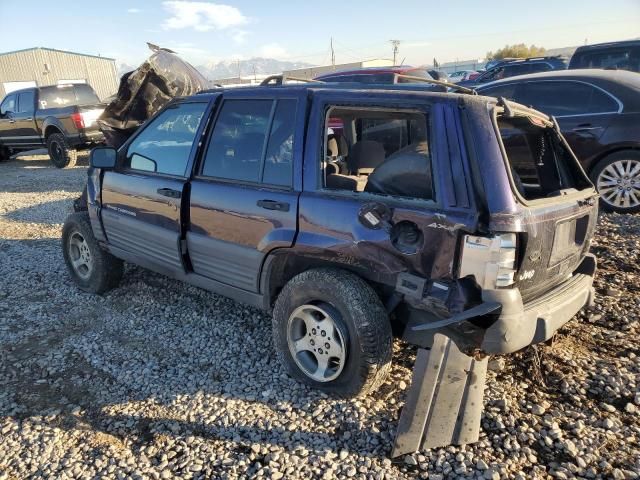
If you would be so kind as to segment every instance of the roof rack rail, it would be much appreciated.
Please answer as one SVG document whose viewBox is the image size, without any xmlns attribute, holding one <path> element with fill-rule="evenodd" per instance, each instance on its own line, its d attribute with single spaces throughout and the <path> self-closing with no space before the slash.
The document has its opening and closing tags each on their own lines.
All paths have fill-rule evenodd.
<svg viewBox="0 0 640 480">
<path fill-rule="evenodd" d="M 477 92 L 473 89 L 462 86 L 456 84 L 432 79 L 429 79 L 422 77 L 408 75 L 398 74 L 395 77 L 400 78 L 427 83 L 437 85 L 443 86 L 460 92 L 473 95 L 477 95 Z"/>
<path fill-rule="evenodd" d="M 260 84 L 262 86 L 278 86 L 284 84 L 288 80 L 300 82 L 313 83 L 324 83 L 323 81 L 319 80 L 308 79 L 283 75 L 282 73 L 278 75 L 272 75 L 264 79 Z"/>
</svg>

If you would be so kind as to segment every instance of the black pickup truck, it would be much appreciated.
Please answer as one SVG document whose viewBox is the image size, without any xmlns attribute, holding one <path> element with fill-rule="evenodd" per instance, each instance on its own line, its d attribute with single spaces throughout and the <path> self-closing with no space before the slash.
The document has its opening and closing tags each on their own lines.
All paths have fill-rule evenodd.
<svg viewBox="0 0 640 480">
<path fill-rule="evenodd" d="M 7 159 L 13 151 L 23 151 L 46 146 L 52 163 L 58 168 L 71 167 L 76 163 L 78 150 L 103 142 L 104 138 L 97 126 L 96 121 L 105 107 L 91 87 L 85 84 L 67 84 L 23 89 L 9 93 L 0 104 L 0 161 Z"/>
</svg>

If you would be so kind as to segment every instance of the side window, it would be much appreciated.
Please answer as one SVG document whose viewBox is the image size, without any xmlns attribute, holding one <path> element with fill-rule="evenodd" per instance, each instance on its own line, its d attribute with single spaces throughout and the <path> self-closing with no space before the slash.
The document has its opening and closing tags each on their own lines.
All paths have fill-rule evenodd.
<svg viewBox="0 0 640 480">
<path fill-rule="evenodd" d="M 0 114 L 5 115 L 8 113 L 14 113 L 16 110 L 16 95 L 8 95 L 4 100 L 0 106 Z"/>
<path fill-rule="evenodd" d="M 478 90 L 481 95 L 489 96 L 498 98 L 499 97 L 503 97 L 507 99 L 514 100 L 517 85 L 513 83 L 509 84 L 505 84 L 484 88 Z"/>
<path fill-rule="evenodd" d="M 211 135 L 202 170 L 202 175 L 216 178 L 246 182 L 260 183 L 283 186 L 290 186 L 292 182 L 293 162 L 293 145 L 297 102 L 293 99 L 265 100 L 232 99 L 224 101 Z"/>
<path fill-rule="evenodd" d="M 293 99 L 283 99 L 277 101 L 273 122 L 270 129 L 270 135 L 264 165 L 262 183 L 284 186 L 292 186 L 293 160 L 293 145 L 296 120 L 296 115 L 297 101 Z"/>
<path fill-rule="evenodd" d="M 429 135 L 427 114 L 421 111 L 407 110 L 386 110 L 370 108 L 348 107 L 334 107 L 328 109 L 325 120 L 326 130 L 324 151 L 328 152 L 322 160 L 323 187 L 327 189 L 354 192 L 358 194 L 375 194 L 418 199 L 434 199 Z M 340 155 L 333 155 L 332 144 L 343 144 Z M 343 125 L 339 130 L 332 126 L 338 124 Z"/>
<path fill-rule="evenodd" d="M 532 63 L 529 68 L 529 72 L 527 73 L 534 73 L 546 71 L 551 70 L 551 66 L 548 63 L 544 62 L 539 62 L 537 63 Z"/>
<path fill-rule="evenodd" d="M 504 73 L 503 78 L 513 77 L 514 76 L 527 74 L 531 72 L 532 64 L 517 64 L 515 65 L 508 65 L 504 68 L 505 72 Z"/>
<path fill-rule="evenodd" d="M 592 113 L 614 112 L 618 109 L 617 104 L 613 99 L 598 89 L 590 85 L 578 82 L 564 81 L 543 81 L 539 82 L 528 82 L 521 84 L 516 100 L 520 103 L 531 106 L 549 115 L 562 116 L 576 115 Z"/>
<path fill-rule="evenodd" d="M 34 102 L 35 98 L 34 91 L 33 90 L 21 93 L 20 93 L 18 97 L 18 112 L 23 113 L 33 112 L 35 107 Z"/>
<path fill-rule="evenodd" d="M 128 148 L 124 167 L 147 172 L 180 176 L 184 176 L 192 147 L 200 123 L 208 103 L 182 103 L 168 108 L 149 123 L 144 129 L 133 141 Z"/>
</svg>

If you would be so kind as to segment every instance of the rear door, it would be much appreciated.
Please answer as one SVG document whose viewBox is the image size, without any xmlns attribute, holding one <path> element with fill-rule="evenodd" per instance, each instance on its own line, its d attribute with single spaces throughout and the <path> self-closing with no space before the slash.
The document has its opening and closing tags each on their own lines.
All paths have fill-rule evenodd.
<svg viewBox="0 0 640 480">
<path fill-rule="evenodd" d="M 171 104 L 151 120 L 126 144 L 120 149 L 117 170 L 105 173 L 102 188 L 102 221 L 110 247 L 120 251 L 120 256 L 168 275 L 184 274 L 183 249 L 181 244 L 182 202 L 187 192 L 186 187 L 203 122 L 209 107 L 208 98 L 194 98 Z"/>
<path fill-rule="evenodd" d="M 36 124 L 34 118 L 35 113 L 36 89 L 18 92 L 17 111 L 14 116 L 14 135 L 18 136 L 17 142 L 19 142 L 21 147 L 29 148 L 30 147 L 35 147 L 41 144 L 41 138 L 36 129 Z"/>
<path fill-rule="evenodd" d="M 296 91 L 288 94 L 275 91 L 269 93 L 236 91 L 224 93 L 220 99 L 214 124 L 210 130 L 202 157 L 191 184 L 190 223 L 186 234 L 187 250 L 194 274 L 251 292 L 257 292 L 260 269 L 267 254 L 275 249 L 290 247 L 294 242 L 297 226 L 298 197 L 301 186 L 301 159 L 305 103 Z"/>
</svg>

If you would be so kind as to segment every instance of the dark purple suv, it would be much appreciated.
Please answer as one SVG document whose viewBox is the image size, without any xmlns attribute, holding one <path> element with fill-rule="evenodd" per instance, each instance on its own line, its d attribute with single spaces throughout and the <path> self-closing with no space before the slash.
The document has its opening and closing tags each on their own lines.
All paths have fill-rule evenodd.
<svg viewBox="0 0 640 480">
<path fill-rule="evenodd" d="M 458 372 L 435 377 L 434 384 L 453 378 L 467 379 L 439 392 L 460 392 L 459 404 L 468 403 L 478 415 L 462 417 L 469 428 L 452 430 L 445 443 L 467 442 L 479 426 L 486 355 L 508 353 L 548 339 L 593 297 L 594 257 L 588 252 L 597 218 L 597 193 L 556 127 L 547 116 L 517 104 L 469 94 L 435 93 L 427 90 L 311 84 L 217 90 L 173 101 L 138 130 L 119 150 L 103 147 L 92 151 L 88 185 L 88 211 L 69 215 L 63 229 L 63 253 L 72 279 L 85 291 L 103 293 L 119 284 L 125 260 L 273 313 L 273 338 L 277 356 L 291 376 L 327 392 L 352 396 L 377 389 L 389 372 L 392 353 L 392 328 L 407 341 L 436 353 L 429 360 L 435 368 L 422 370 L 424 355 L 418 354 L 413 390 L 427 396 L 431 373 L 446 365 Z M 416 447 L 426 424 L 414 428 L 411 415 L 401 422 L 396 455 Z"/>
</svg>

